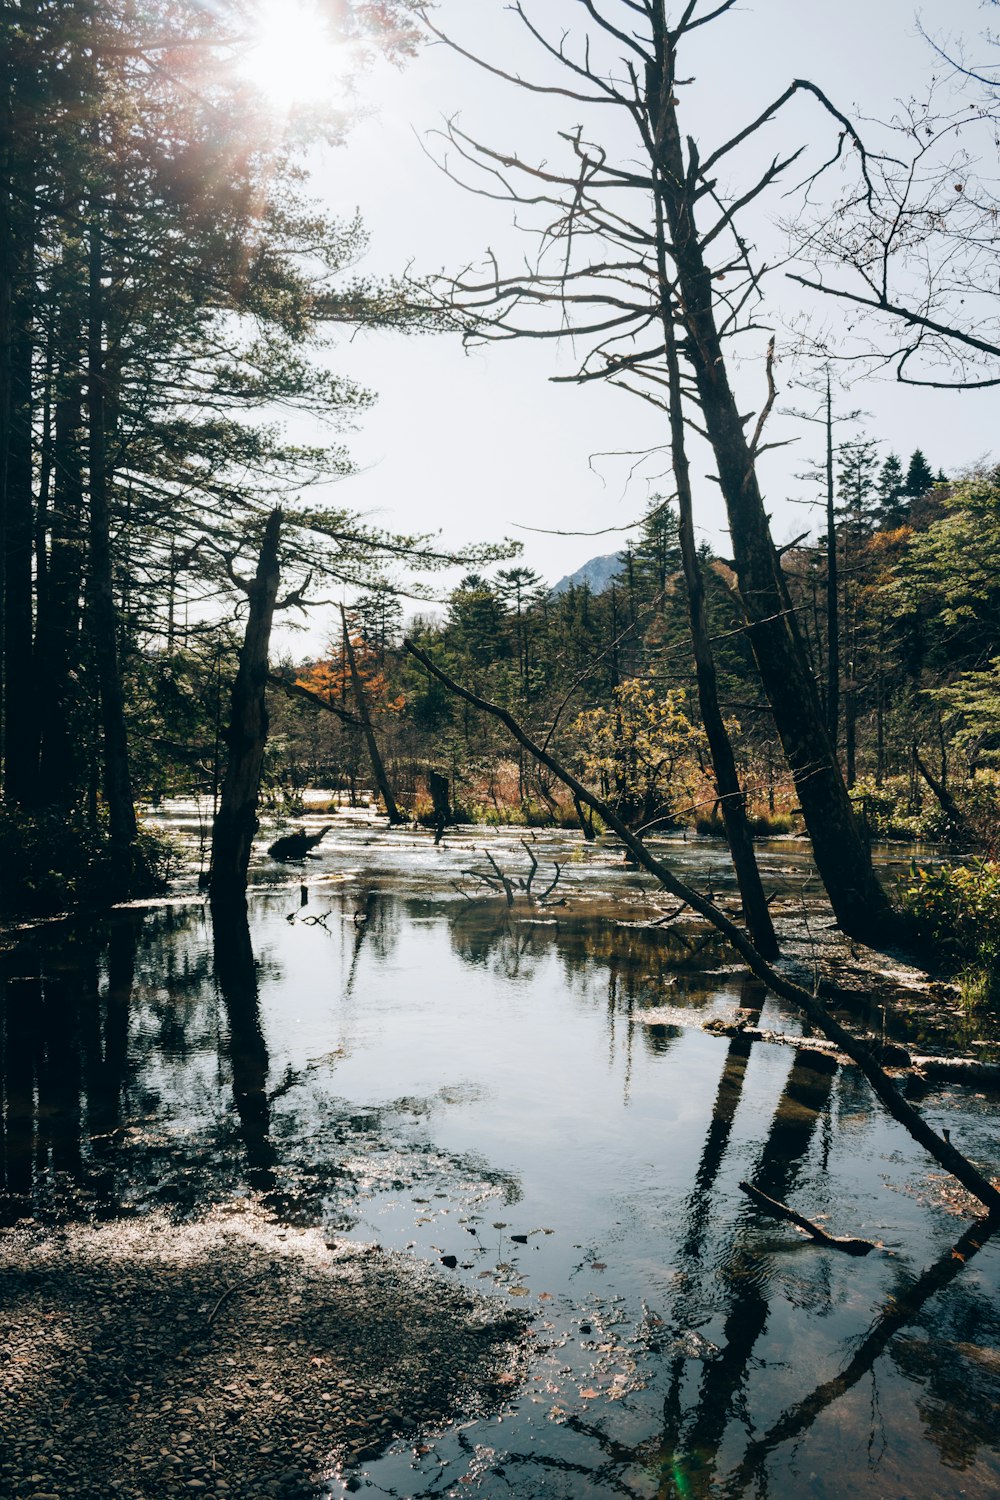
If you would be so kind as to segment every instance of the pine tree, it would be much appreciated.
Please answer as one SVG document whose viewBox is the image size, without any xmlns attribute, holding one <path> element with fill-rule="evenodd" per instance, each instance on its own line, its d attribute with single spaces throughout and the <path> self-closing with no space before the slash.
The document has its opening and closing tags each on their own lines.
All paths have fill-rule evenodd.
<svg viewBox="0 0 1000 1500">
<path fill-rule="evenodd" d="M 857 440 L 839 445 L 840 462 L 838 480 L 838 493 L 841 503 L 839 509 L 846 553 L 856 549 L 874 529 L 875 517 L 872 503 L 876 490 L 877 447 L 873 440 Z"/>
<path fill-rule="evenodd" d="M 911 455 L 907 469 L 903 492 L 908 497 L 913 499 L 921 497 L 931 489 L 935 482 L 934 473 L 919 447 Z"/>
<path fill-rule="evenodd" d="M 905 524 L 907 516 L 907 508 L 904 501 L 905 491 L 905 480 L 899 456 L 891 452 L 886 459 L 879 474 L 876 488 L 877 500 L 877 518 L 879 527 L 886 530 L 895 530 Z"/>
</svg>

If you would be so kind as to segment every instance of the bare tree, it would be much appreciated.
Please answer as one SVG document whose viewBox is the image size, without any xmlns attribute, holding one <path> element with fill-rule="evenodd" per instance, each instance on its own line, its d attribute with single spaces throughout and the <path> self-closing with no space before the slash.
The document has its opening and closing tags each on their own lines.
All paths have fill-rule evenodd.
<svg viewBox="0 0 1000 1500">
<path fill-rule="evenodd" d="M 494 75 L 521 89 L 562 97 L 596 115 L 613 111 L 629 126 L 630 142 L 613 154 L 610 131 L 593 140 L 580 124 L 560 134 L 568 161 L 563 168 L 482 143 L 451 121 L 445 129 L 445 169 L 474 190 L 514 206 L 520 226 L 537 226 L 539 250 L 535 260 L 518 275 L 506 275 L 492 257 L 484 273 L 470 270 L 432 288 L 460 317 L 468 339 L 543 338 L 576 340 L 585 350 L 569 381 L 609 380 L 662 407 L 682 401 L 682 420 L 707 440 L 726 505 L 741 600 L 759 670 L 838 923 L 853 935 L 880 940 L 891 923 L 891 913 L 855 819 L 827 730 L 820 697 L 771 533 L 756 467 L 776 392 L 768 361 L 766 394 L 755 422 L 741 411 L 726 360 L 733 341 L 758 330 L 765 267 L 753 252 L 740 225 L 743 214 L 787 174 L 805 147 L 778 154 L 740 190 L 724 194 L 719 175 L 737 170 L 742 147 L 759 147 L 769 126 L 790 101 L 803 96 L 817 105 L 835 137 L 825 161 L 806 172 L 812 184 L 851 147 L 864 165 L 868 157 L 856 129 L 815 84 L 797 78 L 740 131 L 706 154 L 681 130 L 680 99 L 685 84 L 678 59 L 693 31 L 722 21 L 736 1 L 687 0 L 676 22 L 668 19 L 664 0 L 570 0 L 581 23 L 580 36 L 550 39 L 527 0 L 511 6 L 544 57 L 562 70 L 558 83 L 534 82 L 474 55 L 423 17 L 430 32 Z M 666 364 L 669 331 L 675 333 L 681 369 L 673 392 Z"/>
<path fill-rule="evenodd" d="M 1000 202 L 995 181 L 1000 120 L 1000 39 L 987 34 L 992 61 L 978 68 L 927 37 L 945 70 L 923 99 L 907 101 L 889 120 L 869 123 L 868 132 L 881 149 L 859 161 L 848 185 L 830 200 L 807 203 L 791 226 L 798 254 L 812 266 L 788 272 L 795 282 L 838 303 L 849 314 L 838 357 L 862 360 L 893 372 L 900 384 L 939 389 L 980 389 L 1000 386 L 1000 243 L 997 236 Z"/>
</svg>

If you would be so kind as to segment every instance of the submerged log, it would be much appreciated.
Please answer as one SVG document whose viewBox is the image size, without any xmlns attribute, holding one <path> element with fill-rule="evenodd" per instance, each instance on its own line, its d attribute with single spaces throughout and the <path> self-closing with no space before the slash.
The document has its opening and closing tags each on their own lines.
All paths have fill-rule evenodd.
<svg viewBox="0 0 1000 1500">
<path fill-rule="evenodd" d="M 268 853 L 274 859 L 286 862 L 302 861 L 312 849 L 317 846 L 333 825 L 327 825 L 314 834 L 308 834 L 304 828 L 276 840 L 269 848 Z"/>
<path fill-rule="evenodd" d="M 863 1239 L 845 1236 L 833 1236 L 812 1221 L 777 1200 L 770 1197 L 746 1181 L 740 1181 L 739 1188 L 748 1195 L 757 1207 L 775 1219 L 791 1222 L 819 1243 L 851 1255 L 862 1256 L 877 1248 L 874 1243 Z"/>
<path fill-rule="evenodd" d="M 891 1068 L 895 1080 L 927 1085 L 946 1082 L 962 1083 L 974 1088 L 1000 1093 L 1000 1063 L 984 1062 L 977 1058 L 913 1055 L 902 1045 L 873 1036 L 862 1036 L 857 1039 L 867 1045 L 873 1056 L 885 1067 Z M 741 1037 L 748 1041 L 802 1047 L 802 1038 L 787 1033 L 750 1027 L 739 1021 L 728 1021 L 723 1018 L 713 1018 L 701 1024 L 700 1029 L 719 1036 Z M 844 1065 L 856 1062 L 833 1042 L 812 1038 L 808 1044 L 809 1051 Z"/>
</svg>

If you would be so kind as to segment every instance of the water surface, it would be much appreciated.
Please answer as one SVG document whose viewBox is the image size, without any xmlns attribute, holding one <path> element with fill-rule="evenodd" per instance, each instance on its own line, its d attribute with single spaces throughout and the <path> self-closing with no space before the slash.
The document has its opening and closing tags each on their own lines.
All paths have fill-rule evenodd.
<svg viewBox="0 0 1000 1500">
<path fill-rule="evenodd" d="M 796 1036 L 799 1021 L 743 975 L 723 945 L 690 927 L 654 926 L 666 906 L 614 848 L 589 848 L 569 834 L 537 838 L 538 889 L 562 866 L 552 904 L 514 910 L 462 871 L 489 870 L 485 846 L 506 873 L 528 874 L 528 858 L 515 831 L 464 831 L 436 850 L 424 834 L 390 834 L 343 817 L 302 871 L 259 861 L 247 925 L 217 930 L 197 897 L 17 935 L 3 954 L 3 1216 L 139 1215 L 155 1205 L 195 1217 L 209 1204 L 252 1195 L 288 1224 L 311 1224 L 433 1261 L 442 1275 L 506 1299 L 532 1319 L 532 1366 L 504 1412 L 388 1452 L 345 1476 L 337 1491 L 405 1497 L 808 1496 L 994 1496 L 999 1488 L 997 1246 L 903 1131 L 874 1107 L 864 1079 L 795 1048 L 707 1035 L 699 1021 L 742 1008 L 764 1026 Z M 884 1248 L 860 1262 L 817 1247 L 753 1211 L 737 1184 L 745 1178 L 832 1228 L 879 1241 Z M 957 1089 L 927 1097 L 923 1108 L 977 1160 L 996 1166 L 992 1102 Z M 812 873 L 798 845 L 777 842 L 761 852 L 767 888 L 809 915 Z M 727 899 L 732 889 L 722 849 L 700 841 L 670 846 L 677 867 Z"/>
</svg>

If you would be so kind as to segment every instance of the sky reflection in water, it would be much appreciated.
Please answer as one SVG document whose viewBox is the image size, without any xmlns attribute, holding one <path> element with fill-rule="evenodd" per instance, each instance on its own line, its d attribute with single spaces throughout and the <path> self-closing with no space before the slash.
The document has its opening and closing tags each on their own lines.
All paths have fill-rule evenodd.
<svg viewBox="0 0 1000 1500">
<path fill-rule="evenodd" d="M 476 859 L 471 839 L 432 856 L 424 839 L 386 840 L 359 830 L 337 835 L 300 886 L 264 866 L 249 923 L 215 934 L 201 905 L 179 904 L 27 935 L 3 955 L 3 1213 L 59 1220 L 83 1213 L 113 1216 L 168 1204 L 185 1216 L 230 1195 L 259 1194 L 288 1222 L 317 1224 L 443 1263 L 441 1273 L 509 1300 L 533 1316 L 536 1351 L 528 1382 L 503 1414 L 442 1435 L 424 1455 L 400 1446 L 348 1479 L 362 1494 L 536 1496 L 992 1496 L 998 1489 L 997 1245 L 935 1202 L 937 1179 L 900 1129 L 874 1112 L 859 1074 L 818 1068 L 793 1049 L 715 1037 L 685 1023 L 741 1005 L 781 1031 L 799 1028 L 711 942 L 647 927 L 646 884 L 612 857 L 548 835 L 541 850 L 566 864 L 560 889 L 590 898 L 514 917 L 500 900 L 470 903 L 449 886 Z M 754 1214 L 736 1187 L 742 1177 L 840 1231 L 884 1241 L 885 1251 L 860 1262 L 817 1248 Z M 925 1106 L 976 1157 L 995 1160 L 987 1101 L 931 1096 Z M 793 888 L 801 873 L 786 847 L 769 854 L 771 881 Z M 720 857 L 692 845 L 681 853 L 690 870 Z M 495 836 L 496 857 L 516 858 L 517 838 Z"/>
</svg>

